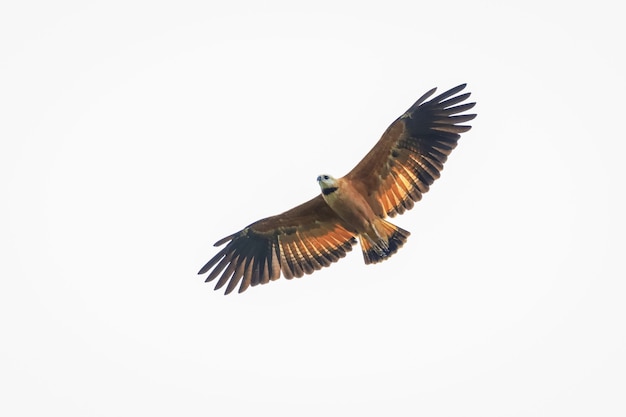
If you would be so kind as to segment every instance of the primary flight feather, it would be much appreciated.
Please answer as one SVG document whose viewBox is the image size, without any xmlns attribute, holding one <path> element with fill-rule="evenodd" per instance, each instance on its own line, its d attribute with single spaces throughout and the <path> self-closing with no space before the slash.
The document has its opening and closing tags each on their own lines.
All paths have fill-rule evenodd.
<svg viewBox="0 0 626 417">
<path fill-rule="evenodd" d="M 245 291 L 248 287 L 278 279 L 281 275 L 288 279 L 312 273 L 337 261 L 349 252 L 358 237 L 366 264 L 381 262 L 392 256 L 406 241 L 411 233 L 385 220 L 412 208 L 414 204 L 439 176 L 447 157 L 456 146 L 461 133 L 468 131 L 472 126 L 462 124 L 475 118 L 476 114 L 460 114 L 474 107 L 475 103 L 464 103 L 471 93 L 458 94 L 466 87 L 462 84 L 426 101 L 436 91 L 435 87 L 426 93 L 389 126 L 373 149 L 342 179 L 323 174 L 317 177 L 322 193 L 306 202 L 281 214 L 256 221 L 242 230 L 216 242 L 215 246 L 227 245 L 199 270 L 199 274 L 209 273 L 206 282 L 219 278 L 215 287 L 216 291 L 228 283 L 224 294 L 229 294 L 239 285 L 239 293 Z"/>
</svg>

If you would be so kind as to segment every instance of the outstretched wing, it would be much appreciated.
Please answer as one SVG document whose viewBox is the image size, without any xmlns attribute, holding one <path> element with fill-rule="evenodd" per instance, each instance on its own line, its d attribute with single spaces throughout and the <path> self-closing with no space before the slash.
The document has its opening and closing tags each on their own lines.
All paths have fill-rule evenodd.
<svg viewBox="0 0 626 417">
<path fill-rule="evenodd" d="M 288 279 L 308 274 L 327 266 L 345 256 L 356 242 L 355 236 L 319 195 L 311 200 L 279 215 L 266 218 L 253 223 L 242 230 L 217 242 L 214 246 L 220 246 L 227 242 L 229 243 L 200 270 L 199 275 L 211 271 L 205 282 L 212 281 L 220 275 L 214 290 L 219 289 L 229 282 L 224 294 L 230 294 L 241 280 L 239 292 L 243 292 L 251 285 L 263 284 L 279 278 L 282 273 Z"/>
<path fill-rule="evenodd" d="M 460 104 L 469 97 L 470 93 L 455 95 L 465 88 L 464 83 L 426 102 L 436 89 L 427 92 L 401 116 L 391 124 L 374 147 L 346 177 L 365 196 L 376 214 L 381 217 L 394 216 L 412 208 L 415 202 L 419 201 L 422 195 L 439 176 L 447 157 L 456 146 L 461 133 L 468 131 L 472 126 L 459 125 L 475 118 L 475 114 L 459 114 L 474 107 L 475 103 Z"/>
</svg>

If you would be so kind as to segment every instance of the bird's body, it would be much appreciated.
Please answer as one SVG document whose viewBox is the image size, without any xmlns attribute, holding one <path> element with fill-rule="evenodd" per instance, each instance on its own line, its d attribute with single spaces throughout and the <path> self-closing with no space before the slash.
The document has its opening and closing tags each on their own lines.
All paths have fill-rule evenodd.
<svg viewBox="0 0 626 417">
<path fill-rule="evenodd" d="M 345 178 L 336 179 L 329 175 L 320 175 L 318 179 L 324 200 L 344 223 L 347 229 L 353 231 L 358 237 L 363 250 L 365 264 L 373 263 L 383 260 L 392 255 L 405 241 L 410 233 L 395 226 L 376 215 L 365 197 L 355 188 L 350 180 Z M 398 234 L 399 241 L 394 245 L 393 239 L 394 232 Z"/>
<path fill-rule="evenodd" d="M 376 217 L 376 216 L 364 197 L 355 189 L 349 181 L 343 178 L 335 179 L 327 175 L 321 176 L 326 179 L 318 180 L 324 200 L 337 215 L 354 231 L 358 233 L 363 233 L 367 231 L 371 228 L 371 223 Z M 325 192 L 330 189 L 332 192 Z"/>
<path fill-rule="evenodd" d="M 389 258 L 405 243 L 410 233 L 385 220 L 412 208 L 439 175 L 444 163 L 463 132 L 472 127 L 458 124 L 474 119 L 474 114 L 457 114 L 473 108 L 474 103 L 458 104 L 469 98 L 469 93 L 453 96 L 466 86 L 460 85 L 426 102 L 436 89 L 426 93 L 398 119 L 392 123 L 375 146 L 351 172 L 338 179 L 326 174 L 317 177 L 322 194 L 284 213 L 254 222 L 240 231 L 217 242 L 215 246 L 227 245 L 200 270 L 199 275 L 210 271 L 206 281 L 210 281 L 220 276 L 215 289 L 219 289 L 227 283 L 226 294 L 230 293 L 241 281 L 239 292 L 245 291 L 248 287 L 278 279 L 282 275 L 289 279 L 309 274 L 338 260 L 349 251 L 359 238 L 365 263 L 376 263 Z"/>
</svg>

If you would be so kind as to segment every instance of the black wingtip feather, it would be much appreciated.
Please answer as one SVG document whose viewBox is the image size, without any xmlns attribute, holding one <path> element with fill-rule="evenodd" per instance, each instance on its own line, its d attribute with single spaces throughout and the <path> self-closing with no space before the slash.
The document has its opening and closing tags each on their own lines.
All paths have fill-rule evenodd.
<svg viewBox="0 0 626 417">
<path fill-rule="evenodd" d="M 440 103 L 442 102 L 449 97 L 450 97 L 463 90 L 467 85 L 468 84 L 464 83 L 450 89 L 436 97 L 431 100 L 431 101 Z M 461 96 L 466 96 L 466 98 L 469 97 L 470 93 L 466 93 Z"/>
<path fill-rule="evenodd" d="M 203 274 L 210 270 L 213 266 L 225 256 L 227 249 L 228 248 L 224 248 L 217 254 L 212 258 L 199 270 L 198 275 Z"/>
<path fill-rule="evenodd" d="M 244 231 L 236 233 L 235 233 L 225 237 L 215 242 L 213 246 L 218 247 L 232 240 L 238 235 L 242 233 Z"/>
</svg>

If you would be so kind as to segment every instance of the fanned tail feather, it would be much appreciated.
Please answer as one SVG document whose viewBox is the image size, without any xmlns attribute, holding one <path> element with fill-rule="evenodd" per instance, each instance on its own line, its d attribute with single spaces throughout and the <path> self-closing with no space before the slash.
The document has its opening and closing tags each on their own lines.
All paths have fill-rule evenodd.
<svg viewBox="0 0 626 417">
<path fill-rule="evenodd" d="M 377 263 L 387 259 L 397 252 L 399 248 L 401 248 L 411 233 L 383 219 L 378 219 L 375 225 L 377 231 L 380 237 L 371 238 L 369 235 L 359 235 L 359 239 L 363 254 L 365 264 Z"/>
</svg>

